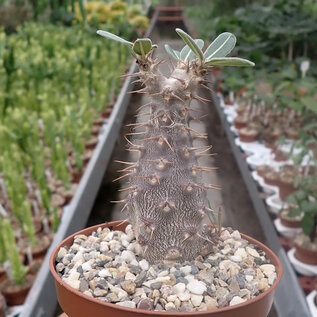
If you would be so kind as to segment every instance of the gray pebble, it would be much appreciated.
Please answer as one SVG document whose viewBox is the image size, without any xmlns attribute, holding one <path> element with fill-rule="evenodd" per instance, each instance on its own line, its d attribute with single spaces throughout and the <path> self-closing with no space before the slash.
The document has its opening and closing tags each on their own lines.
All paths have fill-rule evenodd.
<svg viewBox="0 0 317 317">
<path fill-rule="evenodd" d="M 191 274 L 195 275 L 196 274 L 200 271 L 199 270 L 197 266 L 192 266 L 191 269 Z"/>
<path fill-rule="evenodd" d="M 81 280 L 79 285 L 79 289 L 81 292 L 85 292 L 85 291 L 89 290 L 89 283 L 85 280 Z"/>
<path fill-rule="evenodd" d="M 188 280 L 185 278 L 181 276 L 182 277 L 178 277 L 176 280 L 176 283 L 183 283 L 187 285 L 188 284 Z"/>
<path fill-rule="evenodd" d="M 163 283 L 161 282 L 155 282 L 150 285 L 152 289 L 157 289 L 158 291 L 161 287 Z"/>
<path fill-rule="evenodd" d="M 153 305 L 150 299 L 146 298 L 147 299 L 141 299 L 137 305 L 137 308 L 147 310 L 152 310 L 153 306 Z"/>
<path fill-rule="evenodd" d="M 136 276 L 136 278 L 134 282 L 135 282 L 137 287 L 141 287 L 142 284 L 146 279 L 147 272 L 145 271 L 141 271 L 141 273 L 140 274 Z"/>
</svg>

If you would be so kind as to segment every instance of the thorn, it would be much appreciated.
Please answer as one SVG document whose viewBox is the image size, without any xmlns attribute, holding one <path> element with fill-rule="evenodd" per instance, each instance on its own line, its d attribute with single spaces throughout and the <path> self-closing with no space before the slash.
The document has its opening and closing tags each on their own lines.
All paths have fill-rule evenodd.
<svg viewBox="0 0 317 317">
<path fill-rule="evenodd" d="M 219 186 L 214 184 L 208 184 L 203 186 L 206 187 L 204 188 L 211 189 L 219 190 L 223 189 Z"/>
<path fill-rule="evenodd" d="M 219 168 L 215 167 L 205 167 L 199 166 L 196 166 L 192 167 L 192 170 L 196 171 L 209 172 L 213 172 Z"/>
<path fill-rule="evenodd" d="M 138 166 L 137 165 L 137 164 L 133 165 L 132 165 L 120 170 L 117 170 L 117 172 L 125 172 L 131 170 L 129 169 L 133 169 Z"/>
<path fill-rule="evenodd" d="M 123 175 L 113 180 L 112 182 L 115 182 L 128 176 L 133 175 L 130 173 Z"/>
<path fill-rule="evenodd" d="M 171 146 L 167 139 L 164 137 L 163 138 L 163 139 L 166 143 L 172 152 L 175 152 L 173 148 Z"/>
<path fill-rule="evenodd" d="M 175 79 L 179 81 L 184 85 L 186 84 L 185 80 L 183 80 L 183 79 L 172 76 L 169 77 Z"/>
<path fill-rule="evenodd" d="M 215 242 L 212 241 L 207 238 L 206 238 L 202 236 L 198 233 L 196 233 L 197 236 L 206 241 L 214 245 L 215 245 Z"/>
<path fill-rule="evenodd" d="M 155 96 L 160 95 L 163 93 L 161 92 L 155 92 L 157 93 L 152 93 L 148 95 L 150 96 Z"/>
<path fill-rule="evenodd" d="M 184 128 L 188 131 L 189 131 L 196 134 L 196 136 L 200 137 L 201 138 L 207 138 L 208 134 L 206 133 L 200 133 L 197 131 L 191 128 L 188 127 Z"/>
<path fill-rule="evenodd" d="M 137 163 L 135 162 L 128 162 L 116 160 L 113 162 L 115 162 L 128 165 L 134 165 Z"/>
<path fill-rule="evenodd" d="M 122 221 L 117 225 L 116 226 L 118 227 L 122 225 L 123 223 L 128 222 L 129 222 L 129 219 L 126 219 Z"/>
<path fill-rule="evenodd" d="M 201 86 L 210 91 L 213 93 L 215 92 L 209 87 L 203 84 L 201 84 Z"/>
<path fill-rule="evenodd" d="M 148 133 L 146 132 L 148 131 L 142 131 L 144 132 L 133 132 L 125 134 L 125 136 L 141 135 Z"/>
<path fill-rule="evenodd" d="M 144 85 L 144 83 L 143 79 L 137 79 L 133 81 L 132 80 L 131 85 L 136 83 L 141 82 L 142 84 L 140 85 Z"/>
<path fill-rule="evenodd" d="M 144 108 L 152 105 L 152 103 L 150 102 L 148 103 L 143 105 L 139 107 L 136 111 L 139 111 Z"/>
<path fill-rule="evenodd" d="M 192 98 L 200 101 L 205 104 L 209 104 L 207 103 L 212 101 L 207 99 L 206 99 L 197 95 L 193 96 L 192 97 Z"/>
<path fill-rule="evenodd" d="M 208 146 L 206 146 L 207 148 L 197 153 L 197 154 L 201 154 L 206 152 L 210 150 L 211 148 L 212 150 L 212 145 Z"/>
<path fill-rule="evenodd" d="M 211 153 L 207 154 L 196 154 L 194 155 L 198 158 L 201 157 L 214 156 L 218 155 L 218 153 Z"/>
<path fill-rule="evenodd" d="M 174 93 L 170 94 L 175 98 L 181 101 L 181 102 L 185 103 L 185 100 L 184 100 L 180 97 Z"/>
<path fill-rule="evenodd" d="M 142 149 L 143 147 L 144 146 L 136 145 L 129 140 L 125 135 L 124 137 L 129 144 L 137 149 Z"/>
<path fill-rule="evenodd" d="M 145 254 L 146 253 L 148 249 L 148 245 L 146 245 L 144 249 L 143 254 Z"/>
<path fill-rule="evenodd" d="M 130 187 L 118 189 L 120 190 L 117 191 L 121 192 L 132 189 L 136 189 L 138 187 L 134 186 L 130 186 Z"/>
<path fill-rule="evenodd" d="M 142 75 L 142 73 L 140 72 L 136 72 L 138 73 L 129 74 L 125 74 L 119 77 L 121 78 L 134 77 Z"/>
<path fill-rule="evenodd" d="M 151 112 L 146 112 L 148 113 L 141 113 L 133 116 L 136 117 L 141 117 L 147 115 L 151 115 Z"/>
<path fill-rule="evenodd" d="M 146 125 L 149 123 L 147 122 L 141 122 L 137 123 L 127 124 L 126 127 L 131 127 L 136 126 L 140 127 L 141 126 Z"/>
<path fill-rule="evenodd" d="M 147 93 L 148 92 L 146 87 L 138 90 L 136 90 L 127 92 L 128 94 L 139 93 Z"/>
<path fill-rule="evenodd" d="M 150 236 L 150 240 L 152 240 L 153 235 L 155 228 L 155 227 L 150 228 L 152 229 L 151 232 Z"/>
<path fill-rule="evenodd" d="M 110 203 L 126 203 L 126 200 L 120 200 L 118 201 L 110 201 Z"/>
</svg>

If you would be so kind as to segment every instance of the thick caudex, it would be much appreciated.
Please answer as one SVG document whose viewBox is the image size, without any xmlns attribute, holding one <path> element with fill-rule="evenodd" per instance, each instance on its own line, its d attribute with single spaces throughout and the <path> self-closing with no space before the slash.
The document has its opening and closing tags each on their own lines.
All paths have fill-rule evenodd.
<svg viewBox="0 0 317 317">
<path fill-rule="evenodd" d="M 211 146 L 193 147 L 194 138 L 205 139 L 206 135 L 200 133 L 190 128 L 189 122 L 200 116 L 191 107 L 191 100 L 196 99 L 204 103 L 209 101 L 198 95 L 199 86 L 208 88 L 205 78 L 209 68 L 215 65 L 228 66 L 253 66 L 253 64 L 245 59 L 225 57 L 234 48 L 236 40 L 232 33 L 223 33 L 202 53 L 204 42 L 200 39 L 195 40 L 178 28 L 177 32 L 186 44 L 184 48 L 179 52 L 166 45 L 166 52 L 176 60 L 176 65 L 169 77 L 165 77 L 159 70 L 160 62 L 153 59 L 153 52 L 155 48 L 150 39 L 138 39 L 133 44 L 104 31 L 98 31 L 98 34 L 120 42 L 131 47 L 132 54 L 136 58 L 139 68 L 137 75 L 142 88 L 137 92 L 149 95 L 149 102 L 143 108 L 139 116 L 147 119 L 130 125 L 132 130 L 132 139 L 127 139 L 129 150 L 139 152 L 138 162 L 128 164 L 122 169 L 123 175 L 118 178 L 129 177 L 128 194 L 122 202 L 129 215 L 129 219 L 133 226 L 138 241 L 143 247 L 143 256 L 151 262 L 155 262 L 163 260 L 181 262 L 194 259 L 197 255 L 212 251 L 212 246 L 216 243 L 219 232 L 218 228 L 215 224 L 204 225 L 203 220 L 208 213 L 212 212 L 206 205 L 206 190 L 211 189 L 218 189 L 216 185 L 202 183 L 201 172 L 211 172 L 214 168 L 201 166 L 196 162 L 199 157 L 207 154 Z"/>
</svg>

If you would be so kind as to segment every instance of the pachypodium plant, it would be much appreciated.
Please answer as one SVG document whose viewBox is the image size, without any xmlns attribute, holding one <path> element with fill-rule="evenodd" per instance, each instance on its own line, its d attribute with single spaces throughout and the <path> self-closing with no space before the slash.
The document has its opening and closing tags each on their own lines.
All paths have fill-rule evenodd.
<svg viewBox="0 0 317 317">
<path fill-rule="evenodd" d="M 193 140 L 207 137 L 190 127 L 190 121 L 197 119 L 191 105 L 193 98 L 204 103 L 209 102 L 198 95 L 199 88 L 204 87 L 208 89 L 206 75 L 212 66 L 253 66 L 253 62 L 235 57 L 226 57 L 234 48 L 236 41 L 235 35 L 228 33 L 223 33 L 214 40 L 203 53 L 204 42 L 200 39 L 195 40 L 181 29 L 175 29 L 186 45 L 180 52 L 172 49 L 169 45 L 165 45 L 166 52 L 176 60 L 176 65 L 169 77 L 165 77 L 159 70 L 160 62 L 153 57 L 153 53 L 156 47 L 149 38 L 137 39 L 134 44 L 105 31 L 97 31 L 99 35 L 122 43 L 131 47 L 131 51 L 138 64 L 139 72 L 132 76 L 139 76 L 139 82 L 145 87 L 137 91 L 148 95 L 150 102 L 141 108 L 148 108 L 149 120 L 129 125 L 136 131 L 131 133 L 134 139 L 128 141 L 131 150 L 141 153 L 137 162 L 125 162 L 128 166 L 122 170 L 126 173 L 119 178 L 129 177 L 128 196 L 122 201 L 124 205 L 123 209 L 129 209 L 129 219 L 134 229 L 138 241 L 143 248 L 143 256 L 151 263 L 162 260 L 183 262 L 194 258 L 198 255 L 209 251 L 212 246 L 217 240 L 219 233 L 219 228 L 215 225 L 203 225 L 203 219 L 211 210 L 207 206 L 206 194 L 208 189 L 218 189 L 217 185 L 203 183 L 201 173 L 214 171 L 212 167 L 206 167 L 198 165 L 198 158 L 206 155 L 211 146 L 193 147 Z"/>
</svg>

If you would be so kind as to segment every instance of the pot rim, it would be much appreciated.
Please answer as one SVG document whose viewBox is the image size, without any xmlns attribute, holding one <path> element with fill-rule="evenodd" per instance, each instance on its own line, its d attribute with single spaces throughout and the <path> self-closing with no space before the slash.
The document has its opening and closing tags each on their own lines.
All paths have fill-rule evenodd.
<svg viewBox="0 0 317 317">
<path fill-rule="evenodd" d="M 146 310 L 121 306 L 106 302 L 90 297 L 75 289 L 62 280 L 55 270 L 55 259 L 60 248 L 66 244 L 69 240 L 73 240 L 76 235 L 84 234 L 88 231 L 90 233 L 97 230 L 100 227 L 108 227 L 115 231 L 115 227 L 122 223 L 122 221 L 113 221 L 111 222 L 107 222 L 86 228 L 76 232 L 66 238 L 56 246 L 50 256 L 49 263 L 50 270 L 56 282 L 75 295 L 96 304 L 117 309 L 122 311 L 133 312 L 137 312 L 143 315 L 162 315 L 162 311 Z M 243 303 L 231 306 L 227 306 L 222 308 L 217 308 L 214 310 L 204 311 L 200 311 L 199 314 L 204 315 L 209 315 L 232 310 L 233 311 L 237 308 L 245 306 L 259 301 L 270 293 L 275 290 L 281 279 L 283 274 L 283 268 L 281 262 L 275 253 L 264 244 L 245 234 L 241 234 L 241 237 L 247 240 L 261 249 L 271 261 L 277 263 L 275 264 L 277 276 L 273 284 L 269 288 L 269 289 L 253 298 L 247 300 Z M 187 312 L 171 312 L 163 311 L 164 315 L 169 316 L 193 316 L 197 315 L 197 311 Z"/>
</svg>

